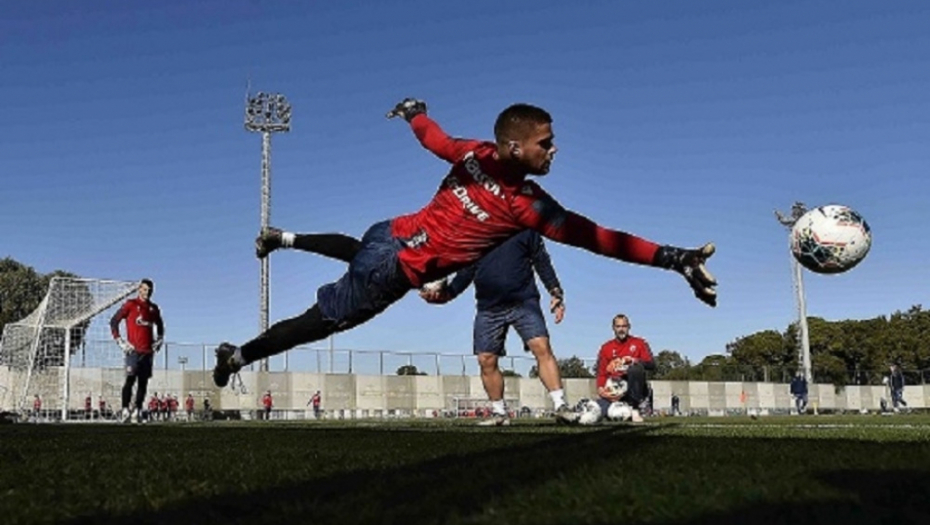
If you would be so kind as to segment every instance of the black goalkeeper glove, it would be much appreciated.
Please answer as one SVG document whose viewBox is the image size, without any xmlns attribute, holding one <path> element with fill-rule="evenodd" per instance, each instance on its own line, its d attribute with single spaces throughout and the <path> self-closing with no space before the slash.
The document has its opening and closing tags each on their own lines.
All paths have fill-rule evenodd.
<svg viewBox="0 0 930 525">
<path fill-rule="evenodd" d="M 676 271 L 681 274 L 692 288 L 696 297 L 710 306 L 716 306 L 717 296 L 715 287 L 717 283 L 715 279 L 707 270 L 704 265 L 705 261 L 716 251 L 713 243 L 707 243 L 703 247 L 695 249 L 687 249 L 669 246 L 661 246 L 654 256 L 653 265 L 659 267 Z"/>
<path fill-rule="evenodd" d="M 392 110 L 387 113 L 386 117 L 389 119 L 396 117 L 403 117 L 408 123 L 417 115 L 427 113 L 426 103 L 421 100 L 409 98 L 406 98 L 397 104 Z"/>
</svg>

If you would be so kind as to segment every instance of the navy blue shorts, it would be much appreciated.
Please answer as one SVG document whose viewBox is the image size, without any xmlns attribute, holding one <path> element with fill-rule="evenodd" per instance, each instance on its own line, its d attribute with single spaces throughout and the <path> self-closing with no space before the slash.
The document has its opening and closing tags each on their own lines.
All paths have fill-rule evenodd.
<svg viewBox="0 0 930 525">
<path fill-rule="evenodd" d="M 490 308 L 477 310 L 475 317 L 473 338 L 475 354 L 490 353 L 500 356 L 506 356 L 505 342 L 507 331 L 510 326 L 514 327 L 524 343 L 524 350 L 528 350 L 526 344 L 529 340 L 539 337 L 549 337 L 544 317 L 540 307 L 538 298 L 532 298 L 522 302 L 500 305 Z"/>
<path fill-rule="evenodd" d="M 362 238 L 362 246 L 349 265 L 348 271 L 337 281 L 320 287 L 317 292 L 317 303 L 325 319 L 337 322 L 337 329 L 343 331 L 363 323 L 372 318 L 400 299 L 413 287 L 399 266 L 398 253 L 404 246 L 402 240 L 392 237 L 389 220 L 372 225 Z"/>
<path fill-rule="evenodd" d="M 148 378 L 152 377 L 154 353 L 150 353 L 144 354 L 133 351 L 125 355 L 125 368 L 126 376 L 132 376 L 140 378 Z"/>
</svg>

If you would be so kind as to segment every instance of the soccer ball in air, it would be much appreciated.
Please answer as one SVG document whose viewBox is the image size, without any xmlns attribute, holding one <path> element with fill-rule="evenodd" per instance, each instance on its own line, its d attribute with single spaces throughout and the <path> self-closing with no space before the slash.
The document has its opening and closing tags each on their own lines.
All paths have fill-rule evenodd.
<svg viewBox="0 0 930 525">
<path fill-rule="evenodd" d="M 791 249 L 794 256 L 804 267 L 815 273 L 830 274 L 842 273 L 851 269 L 861 262 L 870 250 L 872 237 L 869 225 L 857 212 L 846 206 L 831 204 L 809 210 L 796 221 L 791 230 Z"/>
<path fill-rule="evenodd" d="M 632 407 L 631 407 L 625 403 L 619 402 L 613 402 L 608 408 L 607 416 L 609 420 L 618 421 L 628 421 L 632 416 Z"/>
</svg>

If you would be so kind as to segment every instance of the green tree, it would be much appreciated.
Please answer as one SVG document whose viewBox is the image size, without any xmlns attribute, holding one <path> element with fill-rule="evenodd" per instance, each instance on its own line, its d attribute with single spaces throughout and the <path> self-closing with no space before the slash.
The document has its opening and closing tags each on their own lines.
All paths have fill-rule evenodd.
<svg viewBox="0 0 930 525">
<path fill-rule="evenodd" d="M 522 375 L 513 370 L 506 369 L 502 369 L 501 372 L 503 377 L 518 377 L 516 378 L 522 377 Z"/>
<path fill-rule="evenodd" d="M 560 373 L 562 378 L 591 378 L 595 377 L 591 370 L 588 369 L 584 363 L 584 361 L 576 356 L 569 357 L 571 358 L 557 360 Z M 534 364 L 529 373 L 530 378 L 538 378 L 538 368 Z"/>
<path fill-rule="evenodd" d="M 396 370 L 396 375 L 401 376 L 423 376 L 427 375 L 426 372 L 420 372 L 415 365 L 403 365 Z"/>
<path fill-rule="evenodd" d="M 654 360 L 656 365 L 656 369 L 653 373 L 653 379 L 666 379 L 679 378 L 687 375 L 691 366 L 689 360 L 677 352 L 669 350 L 662 350 L 656 354 Z"/>
</svg>

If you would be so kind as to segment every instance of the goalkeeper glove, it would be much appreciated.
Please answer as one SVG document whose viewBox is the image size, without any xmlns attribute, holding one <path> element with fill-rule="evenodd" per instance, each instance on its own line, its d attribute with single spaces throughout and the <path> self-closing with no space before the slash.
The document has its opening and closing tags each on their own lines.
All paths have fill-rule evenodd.
<svg viewBox="0 0 930 525">
<path fill-rule="evenodd" d="M 427 107 L 425 101 L 410 98 L 406 98 L 397 104 L 392 110 L 387 113 L 386 117 L 389 119 L 400 116 L 409 122 L 417 115 L 427 113 Z"/>
<path fill-rule="evenodd" d="M 123 351 L 127 354 L 134 351 L 135 349 L 132 344 L 131 344 L 121 337 L 115 339 L 117 343 Z"/>
<path fill-rule="evenodd" d="M 710 306 L 716 306 L 717 295 L 715 287 L 717 283 L 715 279 L 707 270 L 704 265 L 705 261 L 716 251 L 713 243 L 707 243 L 703 247 L 695 249 L 687 249 L 669 246 L 661 246 L 653 258 L 653 265 L 659 267 L 676 271 L 681 274 L 692 288 L 696 297 Z"/>
</svg>

